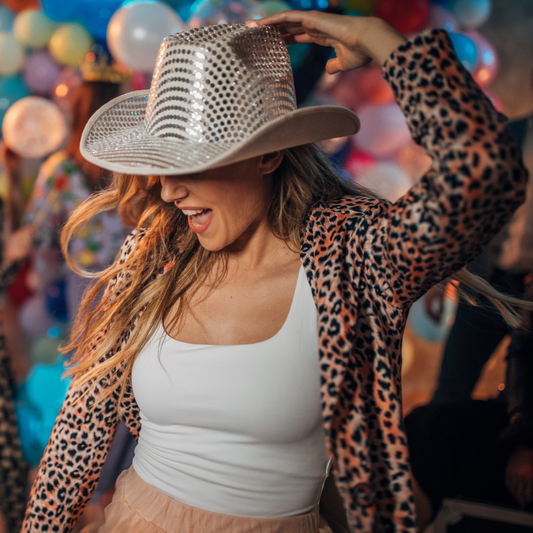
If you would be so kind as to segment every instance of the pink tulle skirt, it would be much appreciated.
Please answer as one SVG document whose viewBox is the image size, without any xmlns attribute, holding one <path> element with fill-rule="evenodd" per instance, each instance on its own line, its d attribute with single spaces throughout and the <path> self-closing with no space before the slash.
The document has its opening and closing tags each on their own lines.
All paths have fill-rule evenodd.
<svg viewBox="0 0 533 533">
<path fill-rule="evenodd" d="M 105 523 L 100 526 L 86 526 L 81 533 L 116 533 L 120 532 L 135 533 L 331 533 L 331 529 L 319 515 L 318 506 L 310 512 L 304 515 L 282 518 L 256 518 L 229 516 L 204 510 L 183 504 L 162 493 L 141 479 L 132 466 L 119 476 L 112 502 L 105 509 Z"/>
</svg>

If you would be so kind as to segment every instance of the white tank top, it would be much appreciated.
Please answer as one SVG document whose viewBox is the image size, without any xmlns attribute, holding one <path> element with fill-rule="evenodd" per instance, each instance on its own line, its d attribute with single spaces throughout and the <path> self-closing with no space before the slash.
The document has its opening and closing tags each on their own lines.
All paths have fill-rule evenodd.
<svg viewBox="0 0 533 533">
<path fill-rule="evenodd" d="M 161 327 L 135 361 L 132 376 L 134 394 L 140 408 L 142 427 L 132 466 L 143 480 L 167 495 L 183 503 L 214 512 L 236 516 L 272 518 L 305 514 L 318 503 L 328 467 L 320 405 L 319 384 L 317 313 L 309 286 L 302 266 L 288 317 L 280 331 L 270 339 L 256 344 L 227 346 L 190 344 L 171 339 Z"/>
</svg>

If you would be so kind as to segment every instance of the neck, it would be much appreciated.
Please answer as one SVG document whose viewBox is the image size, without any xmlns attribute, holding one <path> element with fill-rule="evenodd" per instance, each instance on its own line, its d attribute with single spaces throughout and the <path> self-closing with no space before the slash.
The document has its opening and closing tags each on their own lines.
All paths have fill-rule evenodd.
<svg viewBox="0 0 533 533">
<path fill-rule="evenodd" d="M 265 221 L 254 228 L 252 228 L 224 250 L 228 255 L 228 267 L 234 271 L 238 270 L 242 271 L 255 272 L 267 271 L 277 267 L 284 263 L 298 259 L 299 255 L 298 251 L 291 249 L 288 243 L 280 239 L 274 235 L 268 226 Z"/>
</svg>

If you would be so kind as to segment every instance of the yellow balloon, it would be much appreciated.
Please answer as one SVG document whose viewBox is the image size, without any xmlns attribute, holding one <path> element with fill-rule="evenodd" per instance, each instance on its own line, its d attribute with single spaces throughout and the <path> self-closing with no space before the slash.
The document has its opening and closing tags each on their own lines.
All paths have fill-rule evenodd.
<svg viewBox="0 0 533 533">
<path fill-rule="evenodd" d="M 73 67 L 77 66 L 82 62 L 86 55 L 91 49 L 93 45 L 93 40 L 90 34 L 80 25 L 76 23 L 69 23 L 63 25 L 55 32 L 50 41 L 49 50 L 52 56 L 61 64 Z"/>
<path fill-rule="evenodd" d="M 25 56 L 24 51 L 20 44 L 15 39 L 11 34 L 4 32 L 0 32 L 0 75 L 5 76 L 12 76 L 21 70 L 23 66 Z"/>
<path fill-rule="evenodd" d="M 58 25 L 48 18 L 41 10 L 35 9 L 25 9 L 18 14 L 15 19 L 13 25 L 13 33 L 18 42 L 25 46 L 38 48 L 47 46 Z"/>
</svg>

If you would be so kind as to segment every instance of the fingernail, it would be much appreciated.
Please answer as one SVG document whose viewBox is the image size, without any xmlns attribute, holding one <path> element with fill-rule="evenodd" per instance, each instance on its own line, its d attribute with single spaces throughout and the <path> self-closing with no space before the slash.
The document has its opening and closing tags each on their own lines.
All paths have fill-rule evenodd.
<svg viewBox="0 0 533 533">
<path fill-rule="evenodd" d="M 246 23 L 247 27 L 258 27 L 258 26 L 257 22 L 256 22 L 252 20 L 251 21 L 247 21 Z"/>
</svg>

